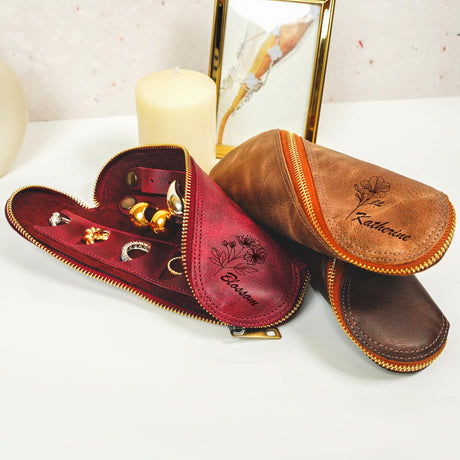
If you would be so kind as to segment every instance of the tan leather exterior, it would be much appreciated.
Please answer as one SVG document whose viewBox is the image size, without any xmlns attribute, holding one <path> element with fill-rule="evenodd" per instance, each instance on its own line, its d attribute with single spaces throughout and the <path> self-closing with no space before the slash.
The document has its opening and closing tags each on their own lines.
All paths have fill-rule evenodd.
<svg viewBox="0 0 460 460">
<path fill-rule="evenodd" d="M 436 244 L 445 230 L 448 220 L 449 209 L 446 195 L 426 185 L 388 170 L 312 143 L 304 141 L 306 152 L 315 183 L 315 187 L 328 228 L 336 241 L 350 253 L 370 261 L 393 264 L 399 264 L 417 259 Z M 362 184 L 369 186 L 374 194 L 367 203 L 360 205 L 355 186 L 362 191 Z M 368 181 L 372 178 L 381 178 L 380 182 L 375 179 Z"/>
<path fill-rule="evenodd" d="M 255 220 L 282 235 L 325 254 L 334 255 L 325 242 L 316 234 L 296 196 L 292 182 L 285 163 L 278 130 L 271 130 L 263 133 L 250 139 L 227 154 L 210 172 L 210 177 L 236 202 Z"/>
<path fill-rule="evenodd" d="M 409 274 L 426 268 L 441 258 L 451 241 L 455 221 L 453 208 L 446 195 L 431 187 L 388 170 L 304 140 L 298 153 L 311 174 L 310 182 L 304 171 L 299 177 L 294 176 L 291 157 L 282 138 L 283 133 L 278 130 L 271 130 L 254 137 L 228 153 L 212 170 L 210 174 L 220 187 L 254 219 L 274 231 L 314 250 L 330 256 L 354 263 L 359 266 L 372 270 L 395 274 Z M 314 210 L 324 221 L 324 232 L 315 225 L 299 190 L 307 188 L 318 204 Z"/>
</svg>

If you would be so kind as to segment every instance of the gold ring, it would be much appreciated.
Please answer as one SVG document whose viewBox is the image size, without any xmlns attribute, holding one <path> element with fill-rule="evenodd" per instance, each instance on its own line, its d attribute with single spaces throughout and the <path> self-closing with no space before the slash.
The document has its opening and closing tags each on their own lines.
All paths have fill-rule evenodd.
<svg viewBox="0 0 460 460">
<path fill-rule="evenodd" d="M 105 230 L 97 227 L 91 227 L 86 229 L 82 238 L 82 240 L 88 245 L 93 244 L 97 241 L 107 241 L 110 235 L 110 231 L 109 230 Z"/>
<path fill-rule="evenodd" d="M 181 256 L 179 256 L 173 258 L 168 261 L 167 267 L 170 273 L 174 275 L 179 276 L 183 274 L 183 272 L 179 272 L 175 270 L 171 267 L 172 262 L 176 260 L 180 260 L 182 259 Z"/>
</svg>

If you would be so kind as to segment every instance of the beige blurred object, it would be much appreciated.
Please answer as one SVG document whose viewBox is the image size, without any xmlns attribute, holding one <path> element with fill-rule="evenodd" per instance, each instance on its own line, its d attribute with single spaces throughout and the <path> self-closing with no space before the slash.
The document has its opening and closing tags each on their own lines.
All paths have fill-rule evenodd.
<svg viewBox="0 0 460 460">
<path fill-rule="evenodd" d="M 178 68 L 160 71 L 148 75 L 140 80 L 135 87 L 139 140 L 140 145 L 151 144 L 170 144 L 184 146 L 194 158 L 202 169 L 208 172 L 214 166 L 215 160 L 216 128 L 216 86 L 213 80 L 206 75 L 195 71 Z"/>
<path fill-rule="evenodd" d="M 0 137 L 1 141 L 0 146 L 0 177 L 6 174 L 10 168 L 20 149 L 25 135 L 28 121 L 28 110 L 27 101 L 21 83 L 15 74 L 7 64 L 0 60 Z"/>
</svg>

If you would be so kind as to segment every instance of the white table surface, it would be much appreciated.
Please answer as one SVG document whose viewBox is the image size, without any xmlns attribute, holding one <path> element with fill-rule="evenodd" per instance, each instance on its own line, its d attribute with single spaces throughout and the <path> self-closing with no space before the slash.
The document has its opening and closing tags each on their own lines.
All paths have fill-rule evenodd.
<svg viewBox="0 0 460 460">
<path fill-rule="evenodd" d="M 279 329 L 284 337 L 279 341 L 241 341 L 231 338 L 227 329 L 166 312 L 127 292 L 89 278 L 69 268 L 15 234 L 4 218 L 0 219 L 0 459 L 24 459 L 250 459 L 457 459 L 459 455 L 460 371 L 460 321 L 458 264 L 460 255 L 458 234 L 442 262 L 418 276 L 452 323 L 447 347 L 438 360 L 424 371 L 411 375 L 392 374 L 371 362 L 348 340 L 322 296 L 310 289 L 298 317 Z M 317 142 L 380 165 L 429 184 L 447 193 L 455 205 L 460 206 L 459 166 L 460 98 L 324 105 Z M 0 180 L 0 198 L 4 204 L 10 194 L 23 185 L 39 184 L 54 187 L 90 203 L 96 174 L 111 156 L 137 143 L 136 117 L 130 117 L 30 123 L 24 145 L 11 171 Z"/>
</svg>

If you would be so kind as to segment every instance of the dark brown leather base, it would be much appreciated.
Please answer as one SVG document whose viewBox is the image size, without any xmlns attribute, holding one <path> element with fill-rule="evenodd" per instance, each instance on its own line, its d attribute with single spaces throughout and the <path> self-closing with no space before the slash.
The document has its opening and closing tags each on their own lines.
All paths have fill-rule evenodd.
<svg viewBox="0 0 460 460">
<path fill-rule="evenodd" d="M 310 264 L 312 276 L 312 285 L 321 292 L 331 305 L 340 325 L 358 347 L 370 358 L 382 367 L 399 372 L 411 372 L 423 369 L 434 361 L 442 351 L 446 343 L 449 326 L 447 319 L 415 276 L 402 277 L 376 274 L 314 252 L 307 249 L 306 258 Z"/>
</svg>

